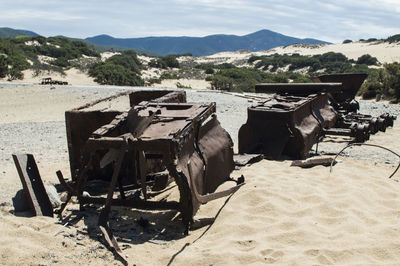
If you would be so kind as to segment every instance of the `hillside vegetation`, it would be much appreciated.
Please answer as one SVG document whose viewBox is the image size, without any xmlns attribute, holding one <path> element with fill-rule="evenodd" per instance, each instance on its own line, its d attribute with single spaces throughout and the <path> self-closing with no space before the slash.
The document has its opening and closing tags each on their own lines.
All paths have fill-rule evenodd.
<svg viewBox="0 0 400 266">
<path fill-rule="evenodd" d="M 372 98 L 378 95 L 397 101 L 400 97 L 400 68 L 399 63 L 395 63 L 380 65 L 376 58 L 368 54 L 363 55 L 356 59 L 349 59 L 341 53 L 330 52 L 318 55 L 307 56 L 298 54 L 277 54 L 258 56 L 253 56 L 240 63 L 196 63 L 197 59 L 189 54 L 145 57 L 140 57 L 132 50 L 124 50 L 106 59 L 102 60 L 99 52 L 86 42 L 59 37 L 22 36 L 15 38 L 0 39 L 0 77 L 12 80 L 23 78 L 23 70 L 32 68 L 37 76 L 40 72 L 52 71 L 63 72 L 70 68 L 75 67 L 89 74 L 97 83 L 102 84 L 132 86 L 141 86 L 159 83 L 164 79 L 179 79 L 183 78 L 196 79 L 204 79 L 210 82 L 212 89 L 234 91 L 254 91 L 255 84 L 263 82 L 311 82 L 310 77 L 328 73 L 368 73 L 369 77 L 359 92 L 364 98 Z M 398 37 L 392 35 L 391 40 L 396 42 Z M 150 76 L 144 73 L 153 73 Z"/>
<path fill-rule="evenodd" d="M 66 69 L 72 67 L 80 67 L 79 63 L 75 60 L 86 57 L 100 58 L 100 54 L 85 43 L 81 41 L 75 41 L 60 37 L 53 37 L 47 38 L 39 36 L 31 37 L 24 36 L 11 39 L 0 39 L 0 78 L 8 77 L 9 80 L 22 79 L 23 77 L 22 71 L 29 68 L 33 69 L 37 74 L 41 71 L 55 71 L 62 72 Z"/>
</svg>

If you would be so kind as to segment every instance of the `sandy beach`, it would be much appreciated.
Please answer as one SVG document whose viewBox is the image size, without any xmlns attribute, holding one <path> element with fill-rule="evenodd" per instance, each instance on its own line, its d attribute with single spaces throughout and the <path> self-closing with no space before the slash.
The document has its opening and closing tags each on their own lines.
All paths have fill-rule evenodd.
<svg viewBox="0 0 400 266">
<path fill-rule="evenodd" d="M 259 265 L 264 264 L 285 265 L 396 265 L 400 260 L 400 231 L 398 227 L 400 214 L 400 172 L 391 179 L 387 178 L 397 165 L 398 157 L 388 162 L 372 158 L 342 157 L 330 174 L 329 168 L 321 166 L 305 169 L 290 166 L 291 161 L 274 161 L 264 160 L 233 172 L 232 177 L 245 176 L 246 184 L 232 196 L 203 205 L 197 215 L 203 217 L 217 217 L 214 223 L 189 232 L 188 236 L 183 236 L 181 223 L 174 211 L 147 211 L 113 207 L 111 223 L 114 233 L 129 261 L 137 265 Z M 64 120 L 64 112 L 89 101 L 108 96 L 130 88 L 99 86 L 44 86 L 30 84 L 2 83 L 0 87 L 1 138 L 0 175 L 0 228 L 2 232 L 0 252 L 0 260 L 3 265 L 117 265 L 121 264 L 106 247 L 97 226 L 98 209 L 90 207 L 81 213 L 77 204 L 69 204 L 62 220 L 46 217 L 23 217 L 27 214 L 14 213 L 11 199 L 22 186 L 10 154 L 18 152 L 34 153 L 42 178 L 46 184 L 58 184 L 55 173 L 60 168 L 66 177 L 70 176 Z M 187 90 L 189 101 L 217 101 L 217 115 L 236 143 L 238 127 L 245 122 L 247 106 L 253 104 L 246 99 L 221 93 Z M 400 145 L 396 140 L 400 137 L 400 125 L 395 120 L 395 126 L 372 136 L 368 143 L 381 144 L 399 153 Z M 373 154 L 388 158 L 392 155 L 361 147 L 359 153 L 369 150 Z M 145 229 L 136 222 L 141 218 L 147 219 L 149 224 Z M 333 140 L 331 144 L 339 150 L 345 143 Z M 167 199 L 176 199 L 179 195 L 174 189 Z M 70 221 L 70 225 L 63 227 L 66 221 Z"/>
</svg>

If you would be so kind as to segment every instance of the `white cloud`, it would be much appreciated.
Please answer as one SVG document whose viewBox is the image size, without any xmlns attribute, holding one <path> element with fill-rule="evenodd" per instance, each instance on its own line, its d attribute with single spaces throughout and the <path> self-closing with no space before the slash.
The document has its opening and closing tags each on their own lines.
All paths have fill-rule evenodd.
<svg viewBox="0 0 400 266">
<path fill-rule="evenodd" d="M 400 33 L 400 7 L 397 0 L 321 0 L 317 1 L 305 0 L 278 1 L 274 0 L 257 1 L 253 0 L 174 0 L 166 1 L 158 0 L 114 1 L 98 0 L 73 0 L 69 1 L 53 0 L 33 0 L 29 1 L 15 0 L 0 1 L 0 9 L 3 13 L 0 17 L 0 25 L 4 26 L 21 28 L 35 31 L 46 36 L 60 34 L 73 37 L 86 37 L 104 33 L 117 37 L 170 36 L 201 36 L 220 33 L 244 35 L 262 29 L 268 29 L 296 37 L 309 37 L 322 39 L 330 41 L 341 41 L 346 38 L 356 39 L 374 37 L 381 38 Z"/>
</svg>

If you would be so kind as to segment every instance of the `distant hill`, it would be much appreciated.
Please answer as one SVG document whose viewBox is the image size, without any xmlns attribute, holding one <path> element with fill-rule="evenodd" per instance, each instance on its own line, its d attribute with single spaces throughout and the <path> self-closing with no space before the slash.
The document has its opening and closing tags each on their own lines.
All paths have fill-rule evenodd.
<svg viewBox="0 0 400 266">
<path fill-rule="evenodd" d="M 86 38 L 86 40 L 94 44 L 98 45 L 119 47 L 137 49 L 149 50 L 161 55 L 190 53 L 194 56 L 199 56 L 208 55 L 224 51 L 248 50 L 253 51 L 267 50 L 279 46 L 284 46 L 296 43 L 307 44 L 311 44 L 328 43 L 324 41 L 313 39 L 301 39 L 284 35 L 279 33 L 268 30 L 262 30 L 244 36 L 228 35 L 221 34 L 219 35 L 211 35 L 203 37 L 155 37 L 133 38 L 117 38 L 107 35 L 102 35 Z"/>
<path fill-rule="evenodd" d="M 31 31 L 25 30 L 21 30 L 4 27 L 1 27 L 0 30 L 0 38 L 15 38 L 15 37 L 23 35 L 28 36 L 38 36 L 40 35 L 36 33 Z"/>
</svg>

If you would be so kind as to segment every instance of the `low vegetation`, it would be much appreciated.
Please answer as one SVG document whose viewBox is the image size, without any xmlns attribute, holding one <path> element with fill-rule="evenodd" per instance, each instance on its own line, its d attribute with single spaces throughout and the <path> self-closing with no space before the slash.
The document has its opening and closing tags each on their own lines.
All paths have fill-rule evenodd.
<svg viewBox="0 0 400 266">
<path fill-rule="evenodd" d="M 95 64 L 90 68 L 89 73 L 90 76 L 95 78 L 95 81 L 101 84 L 115 85 L 128 86 L 144 86 L 144 81 L 140 76 L 140 72 L 142 68 L 142 65 L 137 57 L 136 53 L 132 50 L 127 50 L 118 55 L 115 55 L 109 58 L 104 62 L 100 62 Z"/>
<path fill-rule="evenodd" d="M 329 52 L 321 55 L 305 56 L 297 54 L 287 55 L 281 55 L 277 54 L 266 56 L 251 56 L 247 62 L 255 64 L 255 68 L 275 72 L 283 68 L 287 68 L 288 71 L 296 71 L 305 70 L 306 73 L 322 72 L 327 73 L 351 73 L 368 71 L 368 65 L 377 65 L 378 61 L 376 58 L 369 55 L 363 55 L 356 61 L 349 59 L 344 55 L 340 53 Z"/>
<path fill-rule="evenodd" d="M 375 98 L 379 95 L 384 98 L 390 99 L 394 102 L 399 102 L 400 98 L 400 63 L 396 62 L 397 63 L 385 64 L 382 69 L 378 69 L 371 71 L 368 78 L 361 88 L 360 93 L 364 99 L 370 99 Z"/>
<path fill-rule="evenodd" d="M 266 72 L 256 69 L 244 68 L 240 68 L 234 67 L 232 68 L 226 68 L 220 69 L 214 74 L 207 77 L 207 80 L 211 82 L 211 85 L 213 89 L 232 91 L 243 92 L 253 92 L 256 84 L 265 82 L 268 83 L 288 83 L 289 81 L 298 82 L 312 82 L 309 78 L 303 75 L 297 73 L 291 72 L 284 72 L 272 73 Z"/>
<path fill-rule="evenodd" d="M 179 68 L 179 63 L 175 56 L 173 55 L 166 55 L 168 56 L 159 57 L 150 61 L 148 65 L 149 67 L 153 67 L 162 69 L 173 68 Z"/>
<path fill-rule="evenodd" d="M 147 64 L 143 65 L 133 50 L 124 50 L 102 62 L 99 52 L 92 46 L 83 41 L 70 39 L 62 37 L 21 36 L 14 38 L 0 39 L 0 78 L 6 78 L 12 80 L 23 78 L 23 69 L 32 69 L 36 75 L 44 71 L 56 71 L 62 73 L 67 69 L 75 67 L 88 72 L 99 84 L 131 86 L 141 86 L 159 83 L 164 79 L 174 79 L 187 78 L 204 79 L 209 80 L 213 89 L 233 91 L 254 91 L 255 84 L 265 82 L 275 83 L 290 82 L 311 82 L 310 77 L 326 73 L 368 73 L 369 77 L 362 87 L 359 93 L 362 97 L 370 99 L 379 96 L 396 101 L 400 101 L 400 67 L 399 63 L 386 64 L 381 66 L 376 58 L 368 54 L 363 55 L 355 60 L 349 59 L 344 55 L 340 53 L 329 52 L 321 55 L 305 56 L 299 54 L 285 55 L 251 56 L 247 62 L 248 67 L 239 67 L 230 63 L 214 64 L 208 63 L 196 64 L 194 60 L 190 60 L 190 54 L 180 55 L 170 55 L 159 57 L 154 56 Z M 141 71 L 147 68 L 157 68 L 159 74 L 146 80 L 142 80 Z M 364 42 L 383 41 L 394 43 L 400 41 L 400 34 L 389 37 L 385 40 L 369 39 Z M 182 56 L 188 57 L 190 61 L 178 60 Z M 187 88 L 182 83 L 178 82 L 178 87 Z M 346 40 L 342 43 L 351 43 L 351 40 Z"/>
<path fill-rule="evenodd" d="M 0 77 L 7 77 L 11 80 L 24 78 L 23 77 L 22 71 L 26 69 L 31 68 L 38 72 L 46 70 L 62 72 L 65 69 L 73 66 L 80 67 L 74 64 L 74 59 L 82 58 L 83 56 L 90 57 L 100 58 L 100 54 L 95 51 L 93 47 L 82 41 L 68 39 L 63 37 L 53 37 L 47 38 L 40 36 L 30 37 L 26 36 L 22 36 L 11 39 L 0 39 Z M 44 62 L 40 59 L 44 57 L 48 58 L 47 62 Z"/>
</svg>

